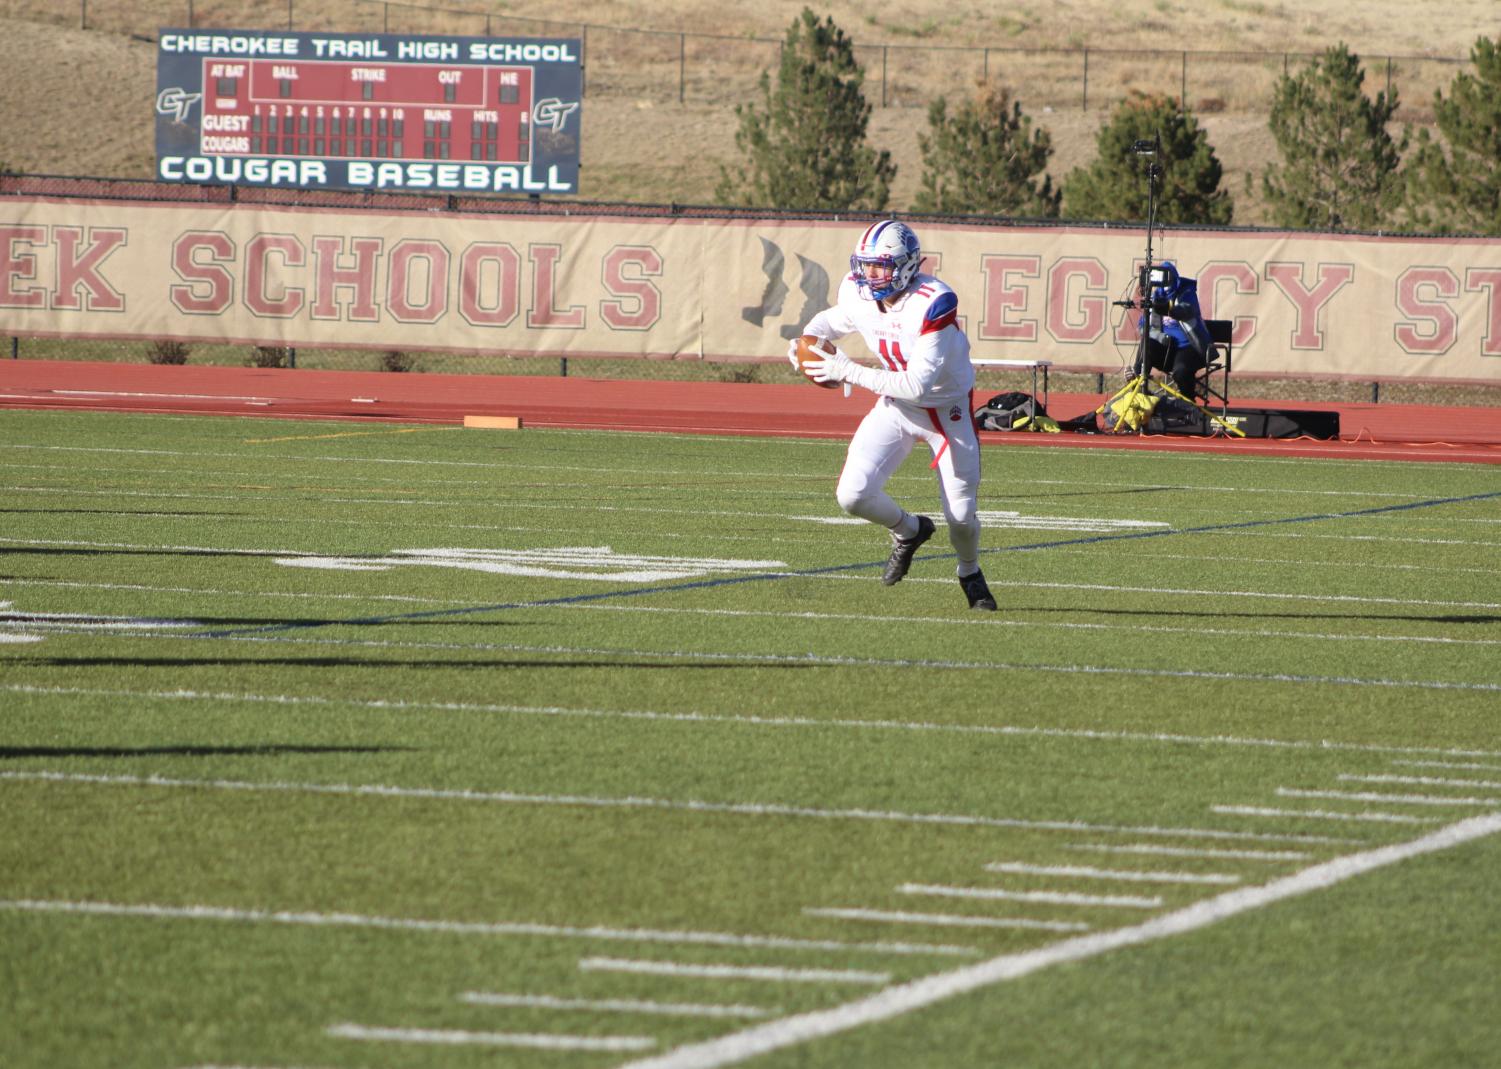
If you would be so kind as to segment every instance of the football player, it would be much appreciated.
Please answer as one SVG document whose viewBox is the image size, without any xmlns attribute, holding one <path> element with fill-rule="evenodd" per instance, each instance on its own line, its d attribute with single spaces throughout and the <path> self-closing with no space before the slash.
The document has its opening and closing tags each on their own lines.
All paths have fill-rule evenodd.
<svg viewBox="0 0 1501 1069">
<path fill-rule="evenodd" d="M 880 370 L 857 363 L 836 346 L 832 354 L 801 366 L 814 381 L 851 383 L 878 395 L 852 439 L 836 491 L 837 502 L 848 513 L 889 529 L 893 545 L 881 582 L 891 586 L 906 576 L 916 550 L 935 534 L 931 518 L 907 512 L 887 494 L 884 487 L 920 439 L 931 449 L 950 541 L 958 557 L 957 575 L 971 609 L 994 611 L 997 607 L 978 563 L 980 528 L 976 512 L 981 470 L 980 448 L 972 413 L 973 372 L 967 338 L 956 322 L 957 298 L 950 286 L 920 270 L 922 256 L 917 235 L 902 221 L 885 220 L 869 226 L 859 238 L 835 305 L 815 315 L 801 333 L 832 341 L 857 331 L 882 364 Z M 795 338 L 788 356 L 797 365 Z"/>
</svg>

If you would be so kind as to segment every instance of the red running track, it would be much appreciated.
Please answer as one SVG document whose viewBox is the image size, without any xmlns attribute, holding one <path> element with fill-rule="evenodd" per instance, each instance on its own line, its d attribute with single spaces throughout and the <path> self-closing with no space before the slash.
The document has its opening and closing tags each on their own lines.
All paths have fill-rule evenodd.
<svg viewBox="0 0 1501 1069">
<path fill-rule="evenodd" d="M 870 395 L 858 390 L 852 398 L 811 386 L 614 380 L 533 376 L 447 375 L 178 366 L 60 361 L 0 360 L 0 408 L 251 416 L 282 418 L 461 424 L 465 415 L 519 416 L 526 427 L 614 430 L 663 433 L 848 438 L 870 405 Z M 1501 408 L 1365 404 L 1309 404 L 1255 401 L 1247 407 L 1336 410 L 1340 413 L 1341 439 L 1209 439 L 1189 437 L 985 432 L 981 438 L 987 446 L 1100 447 L 1265 455 L 1501 463 Z M 1102 395 L 1054 393 L 1048 410 L 1061 419 L 1089 412 L 1103 400 Z"/>
</svg>

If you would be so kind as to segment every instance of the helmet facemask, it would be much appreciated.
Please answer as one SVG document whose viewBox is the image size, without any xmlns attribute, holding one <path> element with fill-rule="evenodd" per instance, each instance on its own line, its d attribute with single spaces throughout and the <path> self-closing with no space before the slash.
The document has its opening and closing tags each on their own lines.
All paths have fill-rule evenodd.
<svg viewBox="0 0 1501 1069">
<path fill-rule="evenodd" d="M 920 247 L 915 233 L 904 224 L 893 220 L 886 220 L 872 225 L 861 237 L 851 258 L 851 277 L 856 283 L 862 297 L 871 300 L 884 300 L 906 290 L 918 272 L 922 260 Z"/>
</svg>

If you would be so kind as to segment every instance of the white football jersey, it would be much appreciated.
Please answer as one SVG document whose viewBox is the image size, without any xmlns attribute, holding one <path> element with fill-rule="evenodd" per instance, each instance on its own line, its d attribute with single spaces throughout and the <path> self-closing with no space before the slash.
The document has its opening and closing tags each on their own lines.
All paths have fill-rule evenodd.
<svg viewBox="0 0 1501 1069">
<path fill-rule="evenodd" d="M 849 275 L 842 279 L 836 305 L 814 316 L 803 332 L 833 339 L 858 331 L 872 353 L 879 358 L 885 374 L 866 370 L 850 380 L 883 396 L 927 408 L 967 401 L 974 384 L 974 371 L 969 359 L 969 340 L 956 323 L 957 297 L 952 288 L 932 275 L 919 273 L 905 292 L 892 300 L 884 311 L 877 302 L 861 296 L 857 283 Z"/>
</svg>

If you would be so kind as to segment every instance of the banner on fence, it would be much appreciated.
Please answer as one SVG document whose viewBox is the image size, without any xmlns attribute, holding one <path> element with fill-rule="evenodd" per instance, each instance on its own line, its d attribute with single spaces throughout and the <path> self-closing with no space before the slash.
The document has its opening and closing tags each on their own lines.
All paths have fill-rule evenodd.
<svg viewBox="0 0 1501 1069">
<path fill-rule="evenodd" d="M 517 215 L 17 198 L 0 199 L 0 329 L 9 334 L 513 354 L 725 360 L 777 359 L 812 314 L 832 302 L 862 223 L 690 217 Z M 1237 371 L 1383 379 L 1501 380 L 1501 240 L 1364 237 L 1236 231 L 1167 231 L 1153 251 L 1196 278 L 1206 317 L 1232 320 Z M 1052 360 L 1058 369 L 1109 370 L 1124 365 L 1136 340 L 1135 316 L 1111 305 L 1128 294 L 1145 248 L 1142 232 L 1125 228 L 942 225 L 916 222 L 929 265 L 958 291 L 961 322 L 978 356 Z"/>
</svg>

